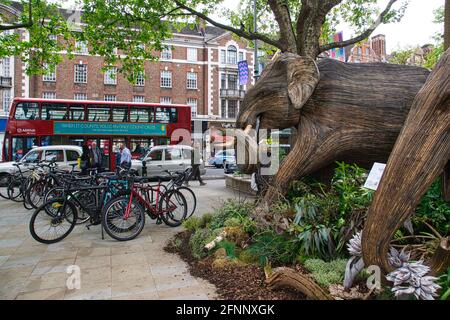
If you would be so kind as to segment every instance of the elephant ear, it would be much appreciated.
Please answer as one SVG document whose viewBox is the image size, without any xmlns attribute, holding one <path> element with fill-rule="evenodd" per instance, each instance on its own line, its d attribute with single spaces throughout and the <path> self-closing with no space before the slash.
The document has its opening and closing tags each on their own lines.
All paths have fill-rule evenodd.
<svg viewBox="0 0 450 320">
<path fill-rule="evenodd" d="M 305 57 L 301 57 L 289 61 L 287 67 L 288 94 L 289 98 L 295 109 L 299 109 L 306 103 L 313 93 L 320 79 L 320 74 L 317 65 L 313 59 Z"/>
</svg>

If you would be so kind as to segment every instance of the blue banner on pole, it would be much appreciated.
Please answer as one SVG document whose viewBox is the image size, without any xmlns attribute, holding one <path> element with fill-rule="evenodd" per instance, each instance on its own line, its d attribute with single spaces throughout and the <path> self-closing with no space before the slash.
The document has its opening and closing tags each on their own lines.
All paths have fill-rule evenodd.
<svg viewBox="0 0 450 320">
<path fill-rule="evenodd" d="M 248 62 L 246 60 L 238 62 L 239 76 L 239 84 L 242 85 L 246 85 L 248 81 L 249 75 L 249 73 Z"/>
</svg>

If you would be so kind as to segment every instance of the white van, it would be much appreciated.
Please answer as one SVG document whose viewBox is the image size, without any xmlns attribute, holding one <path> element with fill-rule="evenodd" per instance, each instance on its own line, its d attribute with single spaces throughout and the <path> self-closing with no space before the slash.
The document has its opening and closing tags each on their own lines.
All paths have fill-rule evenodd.
<svg viewBox="0 0 450 320">
<path fill-rule="evenodd" d="M 132 160 L 132 164 L 131 168 L 137 170 L 141 176 L 142 174 L 143 161 L 145 162 L 147 169 L 147 176 L 151 177 L 154 176 L 166 176 L 165 170 L 181 172 L 191 166 L 191 156 L 193 148 L 189 146 L 177 145 L 165 145 L 163 146 L 156 146 L 150 149 L 150 150 L 142 159 L 136 160 Z M 207 174 L 203 160 L 201 160 L 200 167 L 200 174 L 202 175 Z"/>
<path fill-rule="evenodd" d="M 82 148 L 77 146 L 65 145 L 61 145 L 59 146 L 52 146 L 38 147 L 34 148 L 27 153 L 18 163 L 28 164 L 32 164 L 41 161 L 53 161 L 57 164 L 59 169 L 66 170 L 72 169 L 72 164 L 78 164 L 78 158 L 81 157 L 82 152 Z M 0 176 L 3 176 L 5 174 L 13 174 L 17 171 L 17 167 L 12 164 L 16 162 L 5 162 L 0 164 Z"/>
</svg>

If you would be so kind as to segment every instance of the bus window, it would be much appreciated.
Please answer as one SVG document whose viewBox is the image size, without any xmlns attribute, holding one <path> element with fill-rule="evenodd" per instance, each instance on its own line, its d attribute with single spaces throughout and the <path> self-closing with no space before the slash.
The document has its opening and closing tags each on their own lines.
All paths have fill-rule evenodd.
<svg viewBox="0 0 450 320">
<path fill-rule="evenodd" d="M 39 114 L 39 107 L 37 103 L 20 103 L 16 105 L 15 119 L 20 120 L 38 120 L 40 119 Z"/>
<path fill-rule="evenodd" d="M 119 107 L 117 108 L 113 108 L 112 114 L 113 120 L 113 122 L 128 122 L 128 108 L 123 108 Z"/>
<path fill-rule="evenodd" d="M 96 106 L 88 106 L 88 121 L 93 122 L 109 122 L 110 120 L 110 107 Z"/>
<path fill-rule="evenodd" d="M 156 122 L 161 123 L 169 123 L 170 119 L 170 112 L 168 108 L 157 108 L 156 111 Z"/>
<path fill-rule="evenodd" d="M 67 120 L 68 116 L 67 109 L 67 105 L 63 104 L 55 104 L 43 103 L 42 105 L 41 118 L 44 120 Z"/>
<path fill-rule="evenodd" d="M 175 108 L 170 108 L 170 123 L 177 123 L 178 121 L 178 110 Z"/>
<path fill-rule="evenodd" d="M 131 108 L 130 113 L 130 122 L 145 123 L 151 122 L 150 121 L 149 112 L 149 109 L 147 108 Z"/>
<path fill-rule="evenodd" d="M 35 146 L 37 146 L 37 141 L 35 137 L 14 137 L 12 140 L 12 157 L 13 161 L 18 161 L 22 159 L 24 155 L 25 155 Z"/>
<path fill-rule="evenodd" d="M 68 112 L 69 119 L 67 120 L 76 121 L 84 121 L 85 119 L 85 111 L 84 106 L 80 105 L 70 105 L 69 108 L 69 114 Z"/>
</svg>

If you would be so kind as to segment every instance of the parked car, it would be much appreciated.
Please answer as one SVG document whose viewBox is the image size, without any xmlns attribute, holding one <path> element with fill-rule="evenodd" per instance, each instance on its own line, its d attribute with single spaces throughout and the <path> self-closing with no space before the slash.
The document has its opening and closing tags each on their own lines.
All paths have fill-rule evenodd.
<svg viewBox="0 0 450 320">
<path fill-rule="evenodd" d="M 151 177 L 154 176 L 167 176 L 167 173 L 163 172 L 166 170 L 171 171 L 183 171 L 189 167 L 191 167 L 191 156 L 193 148 L 188 146 L 176 145 L 167 145 L 163 146 L 158 146 L 152 147 L 148 153 L 145 156 L 138 160 L 132 160 L 132 164 L 131 168 L 137 170 L 142 176 L 143 161 L 147 169 L 147 176 Z M 201 160 L 200 167 L 200 174 L 202 175 L 207 174 L 203 160 Z"/>
<path fill-rule="evenodd" d="M 17 163 L 32 164 L 41 161 L 55 161 L 59 168 L 63 170 L 68 170 L 72 168 L 71 165 L 78 163 L 78 158 L 81 157 L 82 152 L 82 148 L 77 146 L 65 145 L 58 146 L 53 146 L 37 147 L 31 150 L 23 157 Z M 5 162 L 0 164 L 0 176 L 6 174 L 13 174 L 17 171 L 17 167 L 13 165 L 16 162 Z"/>
<path fill-rule="evenodd" d="M 225 150 L 219 151 L 216 153 L 214 157 L 210 158 L 208 162 L 209 164 L 218 168 L 224 167 L 225 162 L 236 162 L 235 155 L 235 150 L 233 149 L 228 149 L 230 150 Z"/>
<path fill-rule="evenodd" d="M 236 158 L 234 157 L 231 159 L 227 160 L 224 164 L 224 173 L 227 174 L 231 174 L 237 171 L 238 168 L 237 167 Z"/>
</svg>

